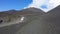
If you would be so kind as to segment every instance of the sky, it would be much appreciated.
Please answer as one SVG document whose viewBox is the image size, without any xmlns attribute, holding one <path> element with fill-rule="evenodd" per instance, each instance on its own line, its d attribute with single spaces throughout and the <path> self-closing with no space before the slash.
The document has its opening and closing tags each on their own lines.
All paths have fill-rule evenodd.
<svg viewBox="0 0 60 34">
<path fill-rule="evenodd" d="M 3 11 L 12 10 L 10 9 L 20 10 L 32 7 L 38 8 L 44 11 L 45 12 L 49 12 L 47 11 L 51 10 L 59 5 L 60 5 L 60 0 L 0 0 L 0 12 Z"/>
<path fill-rule="evenodd" d="M 0 0 L 0 12 L 3 11 L 9 10 L 13 9 L 20 10 L 29 5 L 32 1 L 33 0 Z"/>
</svg>

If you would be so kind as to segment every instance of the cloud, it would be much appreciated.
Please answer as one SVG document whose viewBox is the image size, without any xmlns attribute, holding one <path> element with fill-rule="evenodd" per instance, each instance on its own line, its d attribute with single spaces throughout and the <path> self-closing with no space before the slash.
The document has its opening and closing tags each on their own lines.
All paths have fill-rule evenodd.
<svg viewBox="0 0 60 34">
<path fill-rule="evenodd" d="M 23 8 L 28 8 L 33 7 L 38 8 L 44 11 L 45 12 L 47 12 L 52 9 L 58 6 L 59 4 L 60 6 L 60 0 L 33 0 L 33 2 L 26 7 Z"/>
<path fill-rule="evenodd" d="M 39 8 L 39 7 L 41 4 L 42 2 L 43 4 L 42 0 L 33 0 L 33 2 L 26 7 L 24 8 L 34 7 Z"/>
</svg>

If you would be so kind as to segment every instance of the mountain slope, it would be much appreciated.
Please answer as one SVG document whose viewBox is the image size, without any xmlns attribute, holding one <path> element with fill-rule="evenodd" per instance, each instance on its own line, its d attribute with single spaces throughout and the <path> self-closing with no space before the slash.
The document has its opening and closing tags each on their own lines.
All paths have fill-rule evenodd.
<svg viewBox="0 0 60 34">
<path fill-rule="evenodd" d="M 45 16 L 47 17 L 45 18 L 49 17 L 47 18 L 58 18 L 56 19 L 60 18 L 60 6 L 59 6 L 55 8 L 48 12 L 47 12 Z"/>
<path fill-rule="evenodd" d="M 18 11 L 18 12 L 16 11 L 14 12 L 14 11 L 11 11 L 11 12 L 10 11 L 8 12 L 6 11 L 6 12 L 0 12 L 0 14 L 1 16 L 0 16 L 1 17 L 0 20 L 3 20 L 3 22 L 0 24 L 0 34 L 16 34 L 21 29 L 22 26 L 24 27 L 26 24 L 30 23 L 30 22 L 40 18 L 42 14 L 43 16 L 44 12 L 39 9 L 36 9 L 36 8 L 27 8 L 27 9 L 23 9 L 24 10 Z M 21 20 L 19 20 L 23 16 L 24 18 L 23 22 L 20 22 Z M 9 23 L 11 23 L 10 25 Z M 4 17 L 2 18 L 2 17 Z M 3 23 L 3 22 L 5 22 Z M 38 17 L 39 17 L 39 18 Z M 18 21 L 17 20 L 18 20 Z M 40 20 L 39 21 L 40 21 Z M 39 22 L 40 23 L 40 22 Z M 12 24 L 13 23 L 13 24 Z M 15 24 L 14 24 L 15 23 Z"/>
<path fill-rule="evenodd" d="M 45 15 L 43 18 L 44 21 L 48 23 L 49 30 L 48 34 L 60 34 L 60 6 L 56 7 L 55 9 L 53 9 L 46 14 Z"/>
<path fill-rule="evenodd" d="M 0 27 L 0 34 L 16 34 L 17 33 L 17 34 L 60 34 L 60 6 L 48 12 L 48 13 L 45 14 L 43 11 L 40 10 L 40 9 L 36 9 L 36 8 L 27 8 L 27 9 L 24 9 L 18 12 L 17 11 L 15 12 L 13 11 L 10 13 L 10 12 L 3 12 L 4 13 L 0 12 L 0 15 L 2 15 L 2 17 L 4 17 L 3 19 L 5 18 L 5 19 L 8 19 L 8 18 L 5 18 L 6 16 L 8 16 L 10 19 L 13 19 L 12 22 L 11 21 L 7 22 L 7 24 L 11 22 L 11 23 L 14 22 L 15 23 L 17 19 L 20 19 L 21 17 L 20 15 L 21 15 L 26 18 L 24 20 L 26 20 L 25 22 L 22 22 L 23 23 L 19 22 L 19 24 L 16 23 L 16 24 L 13 24 L 13 25 L 8 25 L 6 27 Z M 41 15 L 43 15 L 42 17 Z M 2 25 L 4 25 L 3 23 Z M 7 15 L 5 16 L 5 15 Z M 20 17 L 18 18 L 18 17 Z M 13 20 L 15 20 L 13 21 Z M 1 26 L 1 24 L 0 25 Z M 1 17 L 1 16 L 0 17 Z M 0 18 L 1 19 L 1 18 Z M 19 21 L 20 21 L 20 20 Z"/>
<path fill-rule="evenodd" d="M 29 8 L 21 10 L 20 10 L 12 14 L 43 14 L 45 13 L 41 10 L 33 7 Z"/>
</svg>

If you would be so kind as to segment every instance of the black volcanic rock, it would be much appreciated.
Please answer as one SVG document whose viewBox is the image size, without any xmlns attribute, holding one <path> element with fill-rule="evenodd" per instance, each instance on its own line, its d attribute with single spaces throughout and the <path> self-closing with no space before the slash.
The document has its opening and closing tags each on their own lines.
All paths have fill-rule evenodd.
<svg viewBox="0 0 60 34">
<path fill-rule="evenodd" d="M 48 12 L 42 16 L 38 15 L 40 17 L 35 17 L 38 19 L 35 19 L 29 22 L 30 23 L 26 25 L 20 29 L 17 33 L 18 34 L 60 34 L 60 6 L 57 7 Z"/>
<path fill-rule="evenodd" d="M 21 11 L 25 11 L 28 12 L 26 11 L 34 12 L 38 12 L 45 13 L 40 9 L 32 7 L 28 8 L 27 8 Z"/>
<path fill-rule="evenodd" d="M 12 10 L 1 12 L 0 13 L 0 18 L 1 16 L 0 20 L 3 20 L 4 23 L 0 24 L 0 34 L 16 34 L 18 30 L 19 31 L 23 25 L 24 28 L 24 26 L 34 20 L 38 19 L 38 17 L 41 18 L 39 17 L 45 13 L 39 9 L 33 8 L 28 8 L 20 11 Z M 19 24 L 15 24 L 11 25 L 3 26 L 5 24 L 9 24 L 11 21 L 11 23 L 15 21 L 16 23 L 16 20 L 21 18 L 20 14 L 21 15 L 26 18 L 23 20 L 26 21 L 21 23 L 21 21 Z M 11 12 L 10 13 L 10 11 L 11 11 Z M 38 15 L 40 16 L 37 16 Z M 6 22 L 8 23 L 5 23 Z M 1 27 L 1 25 L 2 25 L 2 26 Z"/>
<path fill-rule="evenodd" d="M 19 10 L 21 11 L 15 10 L 11 10 L 0 12 L 0 20 L 1 18 L 6 20 L 6 16 L 7 17 L 9 17 L 7 19 L 9 19 L 13 18 L 11 19 L 16 18 L 22 15 L 23 16 L 27 16 L 25 17 L 29 16 L 27 17 L 32 16 L 30 17 L 39 15 L 40 16 L 44 14 L 45 13 L 41 10 L 36 8 L 26 8 L 28 9 Z"/>
<path fill-rule="evenodd" d="M 14 16 L 14 14 L 16 15 L 20 14 L 18 15 L 27 14 L 36 14 L 34 15 L 39 14 L 44 14 L 46 13 L 41 10 L 37 8 L 32 7 L 30 8 L 29 8 L 21 10 L 13 10 L 3 11 L 3 13 L 13 14 Z M 1 12 L 0 11 L 0 13 L 1 13 Z"/>
<path fill-rule="evenodd" d="M 57 7 L 48 12 L 47 13 L 43 18 L 44 22 L 47 22 L 49 31 L 48 30 L 48 34 L 60 34 L 60 6 Z"/>
<path fill-rule="evenodd" d="M 41 10 L 37 8 L 31 7 L 32 8 L 28 8 L 20 11 L 22 12 L 20 13 L 27 14 L 43 14 L 45 13 Z"/>
<path fill-rule="evenodd" d="M 45 18 L 50 19 L 51 18 L 52 22 L 54 20 L 58 20 L 59 19 L 60 21 L 60 4 L 59 6 L 46 13 Z"/>
<path fill-rule="evenodd" d="M 17 16 L 23 15 L 25 17 L 26 22 L 23 22 L 18 24 L 10 25 L 5 27 L 0 27 L 0 34 L 60 34 L 60 6 L 56 7 L 55 9 L 52 9 L 52 10 L 46 13 L 45 13 L 41 10 L 36 8 L 27 8 L 27 9 L 23 9 L 24 10 L 18 11 L 18 12 L 16 11 L 16 12 L 12 11 L 11 14 L 10 11 L 5 13 L 4 11 L 3 13 L 0 13 L 0 15 L 2 14 L 9 14 L 7 16 L 10 16 L 11 19 L 13 19 L 14 18 L 14 20 L 16 20 L 15 17 L 18 18 Z M 27 15 L 25 16 L 25 15 Z M 12 17 L 14 17 L 12 18 Z M 41 16 L 42 15 L 42 16 Z M 0 16 L 1 17 L 1 16 Z M 6 19 L 7 19 L 7 18 Z M 12 21 L 13 21 L 13 20 Z"/>
<path fill-rule="evenodd" d="M 60 5 L 58 6 L 57 7 L 53 9 L 46 13 L 58 13 L 59 12 L 60 14 Z"/>
</svg>

